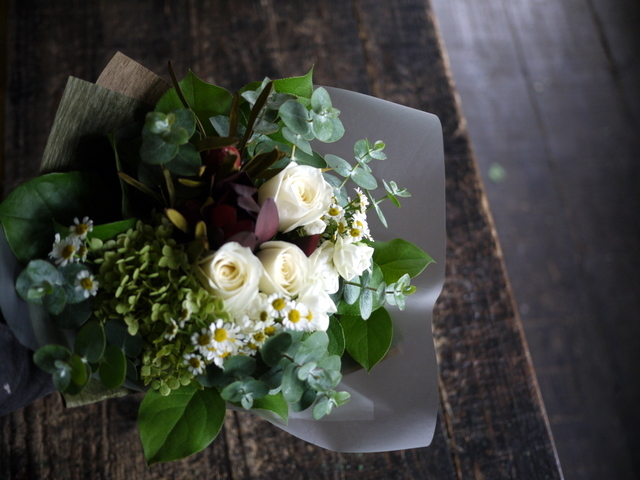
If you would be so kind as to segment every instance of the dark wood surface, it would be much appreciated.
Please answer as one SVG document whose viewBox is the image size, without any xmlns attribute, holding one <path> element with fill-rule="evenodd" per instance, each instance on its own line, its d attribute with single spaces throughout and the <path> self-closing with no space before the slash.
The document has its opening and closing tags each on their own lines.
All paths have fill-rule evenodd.
<svg viewBox="0 0 640 480">
<path fill-rule="evenodd" d="M 505 263 L 510 276 L 566 479 L 632 479 L 640 477 L 640 415 L 637 405 L 640 394 L 640 327 L 637 320 L 640 307 L 640 161 L 640 37 L 637 33 L 640 3 L 621 0 L 581 0 L 517 1 L 433 0 L 470 134 L 505 255 Z M 499 164 L 507 173 L 501 182 L 489 174 Z"/>
<path fill-rule="evenodd" d="M 439 115 L 444 126 L 447 177 L 447 276 L 444 291 L 435 309 L 434 332 L 440 368 L 441 413 L 433 444 L 427 448 L 376 454 L 337 454 L 309 445 L 248 414 L 228 413 L 223 432 L 210 447 L 190 459 L 146 469 L 134 421 L 140 398 L 131 397 L 66 411 L 55 394 L 1 419 L 0 475 L 10 478 L 236 478 L 381 478 L 562 478 L 539 390 L 502 261 L 502 257 L 454 91 L 429 2 L 416 0 L 332 2 L 315 0 L 302 5 L 295 1 L 229 2 L 112 2 L 37 1 L 9 2 L 3 186 L 6 192 L 35 174 L 62 89 L 69 74 L 93 81 L 118 49 L 157 73 L 165 72 L 166 61 L 172 59 L 178 73 L 190 68 L 209 81 L 233 89 L 266 75 L 274 78 L 303 73 L 314 63 L 316 82 L 374 95 Z"/>
</svg>

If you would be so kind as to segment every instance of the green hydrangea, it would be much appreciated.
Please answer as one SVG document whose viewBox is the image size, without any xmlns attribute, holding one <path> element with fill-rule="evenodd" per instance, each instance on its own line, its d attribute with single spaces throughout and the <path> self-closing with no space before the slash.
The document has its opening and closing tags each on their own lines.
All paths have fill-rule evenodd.
<svg viewBox="0 0 640 480">
<path fill-rule="evenodd" d="M 95 314 L 103 323 L 118 318 L 125 320 L 130 335 L 140 334 L 143 340 L 143 350 L 139 360 L 139 374 L 144 383 L 166 395 L 172 390 L 191 383 L 194 376 L 184 363 L 184 356 L 196 350 L 191 341 L 192 336 L 218 319 L 230 320 L 223 301 L 214 297 L 203 288 L 192 272 L 184 246 L 179 244 L 172 238 L 173 226 L 164 218 L 155 226 L 138 221 L 136 227 L 106 242 L 94 252 L 99 271 L 96 277 L 101 287 L 95 302 Z"/>
</svg>

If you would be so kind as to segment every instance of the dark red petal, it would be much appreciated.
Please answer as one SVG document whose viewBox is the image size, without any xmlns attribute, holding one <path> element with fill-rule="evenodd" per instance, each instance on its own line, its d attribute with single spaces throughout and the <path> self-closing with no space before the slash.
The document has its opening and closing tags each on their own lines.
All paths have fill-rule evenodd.
<svg viewBox="0 0 640 480">
<path fill-rule="evenodd" d="M 262 206 L 256 220 L 255 233 L 261 242 L 266 242 L 275 236 L 278 230 L 279 218 L 277 207 L 273 198 L 267 198 Z"/>
</svg>

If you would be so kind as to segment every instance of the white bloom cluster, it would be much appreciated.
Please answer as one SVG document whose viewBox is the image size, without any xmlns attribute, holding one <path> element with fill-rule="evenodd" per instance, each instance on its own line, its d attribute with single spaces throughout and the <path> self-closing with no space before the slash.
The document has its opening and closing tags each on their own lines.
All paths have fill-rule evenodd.
<svg viewBox="0 0 640 480">
<path fill-rule="evenodd" d="M 293 163 L 262 186 L 258 193 L 261 205 L 269 198 L 274 198 L 279 214 L 279 231 L 285 233 L 298 229 L 309 235 L 323 233 L 319 246 L 309 258 L 296 244 L 279 240 L 264 242 L 254 255 L 251 249 L 230 241 L 200 260 L 195 270 L 202 284 L 211 294 L 223 299 L 232 319 L 229 323 L 219 320 L 192 336 L 191 341 L 197 351 L 184 356 L 184 363 L 194 374 L 203 371 L 205 365 L 212 362 L 222 367 L 226 358 L 236 354 L 254 355 L 267 339 L 283 329 L 310 332 L 328 330 L 330 316 L 338 310 L 330 296 L 338 291 L 341 278 L 348 281 L 370 268 L 373 251 L 363 240 L 371 240 L 366 214 L 369 201 L 360 189 L 356 190 L 357 198 L 344 207 L 340 206 L 332 195 L 333 190 L 323 177 L 320 169 Z"/>
<path fill-rule="evenodd" d="M 86 243 L 87 234 L 93 230 L 93 221 L 86 217 L 81 221 L 76 217 L 74 220 L 74 224 L 69 227 L 69 235 L 62 239 L 59 233 L 55 234 L 55 239 L 52 250 L 49 254 L 49 257 L 54 260 L 55 264 L 64 267 L 69 263 L 86 261 L 88 250 Z M 78 272 L 74 286 L 76 290 L 83 292 L 85 298 L 96 295 L 99 283 L 88 270 Z"/>
</svg>

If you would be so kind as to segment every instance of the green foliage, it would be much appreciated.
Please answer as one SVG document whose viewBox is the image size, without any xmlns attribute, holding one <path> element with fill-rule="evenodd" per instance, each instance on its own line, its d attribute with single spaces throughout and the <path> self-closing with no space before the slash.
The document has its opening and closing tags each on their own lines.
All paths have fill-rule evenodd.
<svg viewBox="0 0 640 480">
<path fill-rule="evenodd" d="M 393 335 L 393 326 L 391 318 L 386 309 L 381 308 L 372 313 L 371 317 L 365 321 L 361 317 L 355 316 L 344 315 L 340 318 L 344 332 L 346 344 L 346 349 L 351 356 L 368 371 L 380 361 L 386 354 L 390 347 Z"/>
<path fill-rule="evenodd" d="M 174 110 L 184 108 L 190 108 L 195 114 L 203 126 L 208 137 L 216 134 L 208 119 L 220 115 L 228 116 L 232 102 L 232 95 L 225 89 L 221 87 L 207 83 L 197 77 L 191 70 L 186 77 L 179 83 L 179 87 L 189 106 L 183 104 L 174 88 L 168 91 L 161 99 L 156 106 L 156 112 L 168 113 Z"/>
<path fill-rule="evenodd" d="M 89 321 L 78 332 L 74 346 L 74 352 L 83 357 L 90 363 L 96 364 L 102 359 L 106 346 L 106 337 L 102 324 L 96 321 Z"/>
<path fill-rule="evenodd" d="M 175 173 L 190 175 L 195 175 L 200 165 L 200 157 L 194 146 L 188 143 L 195 131 L 196 123 L 195 114 L 190 110 L 184 108 L 173 110 L 166 114 L 156 111 L 148 113 L 142 133 L 142 143 L 140 151 L 140 156 L 143 161 L 150 164 L 167 164 L 168 168 L 175 169 Z"/>
<path fill-rule="evenodd" d="M 381 269 L 386 283 L 392 284 L 398 281 L 403 275 L 407 274 L 412 278 L 421 273 L 428 264 L 433 262 L 433 259 L 426 253 L 412 243 L 402 239 L 395 239 L 387 242 L 374 242 L 372 245 L 374 249 L 373 260 Z"/>
<path fill-rule="evenodd" d="M 98 371 L 100 376 L 100 379 L 104 386 L 110 389 L 115 389 L 121 386 L 125 379 L 127 368 L 125 355 L 121 349 L 113 345 L 108 345 L 104 351 L 104 355 Z"/>
<path fill-rule="evenodd" d="M 91 173 L 69 172 L 71 173 L 54 173 L 37 177 L 18 186 L 0 205 L 0 222 L 3 224 L 8 242 L 13 252 L 21 263 L 26 264 L 33 259 L 46 257 L 50 250 L 55 233 L 53 220 L 62 225 L 71 225 L 79 207 L 83 208 L 83 214 L 95 219 L 100 217 L 102 212 L 110 208 L 109 200 L 111 196 L 107 193 L 105 182 Z"/>
<path fill-rule="evenodd" d="M 288 421 L 289 411 L 288 405 L 281 392 L 276 393 L 278 394 L 271 395 L 267 395 L 261 398 L 254 399 L 252 410 L 265 410 L 274 413 L 280 417 L 286 425 Z"/>
<path fill-rule="evenodd" d="M 201 390 L 193 386 L 181 386 L 169 396 L 164 396 L 153 390 L 149 390 L 141 403 L 138 418 L 138 423 L 146 460 L 149 465 L 185 458 L 206 448 L 217 436 L 222 426 L 226 410 L 225 403 L 216 389 L 210 388 Z"/>
</svg>

